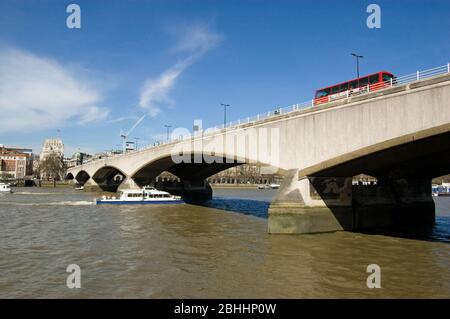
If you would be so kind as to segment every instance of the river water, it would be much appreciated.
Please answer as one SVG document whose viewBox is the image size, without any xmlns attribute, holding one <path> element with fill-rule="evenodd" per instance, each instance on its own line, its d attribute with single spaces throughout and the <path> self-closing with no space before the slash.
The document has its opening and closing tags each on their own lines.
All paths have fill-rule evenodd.
<svg viewBox="0 0 450 319">
<path fill-rule="evenodd" d="M 267 235 L 267 209 L 274 192 L 270 190 L 236 189 L 215 189 L 213 200 L 204 206 L 184 205 L 160 206 L 92 206 L 93 194 L 68 189 L 18 188 L 15 194 L 0 195 L 0 298 L 83 298 L 116 297 L 133 298 L 322 298 L 337 297 L 349 298 L 366 297 L 450 297 L 450 197 L 435 199 L 438 218 L 434 228 L 418 239 L 348 232 L 307 235 Z M 81 269 L 81 289 L 68 289 L 66 283 L 68 264 L 78 264 Z M 381 289 L 368 289 L 366 266 L 377 263 L 381 268 Z"/>
</svg>

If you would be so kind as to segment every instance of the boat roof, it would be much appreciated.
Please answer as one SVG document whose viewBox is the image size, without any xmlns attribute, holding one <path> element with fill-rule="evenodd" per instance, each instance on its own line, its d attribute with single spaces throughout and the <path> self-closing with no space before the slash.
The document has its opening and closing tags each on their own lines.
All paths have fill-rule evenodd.
<svg viewBox="0 0 450 319">
<path fill-rule="evenodd" d="M 154 188 L 145 188 L 141 189 L 122 189 L 121 192 L 126 193 L 138 193 L 140 194 L 144 192 L 150 193 L 161 194 L 169 194 L 169 193 L 164 191 L 158 190 Z"/>
</svg>

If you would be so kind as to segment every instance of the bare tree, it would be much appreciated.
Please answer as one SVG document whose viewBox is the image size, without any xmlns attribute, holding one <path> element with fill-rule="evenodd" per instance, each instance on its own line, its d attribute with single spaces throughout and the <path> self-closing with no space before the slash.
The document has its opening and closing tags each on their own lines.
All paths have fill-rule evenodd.
<svg viewBox="0 0 450 319">
<path fill-rule="evenodd" d="M 56 181 L 62 179 L 64 175 L 65 171 L 65 166 L 63 161 L 61 157 L 54 153 L 52 153 L 48 155 L 39 163 L 39 169 L 41 173 L 47 177 L 47 179 L 52 178 L 54 185 L 55 188 L 56 186 Z"/>
</svg>

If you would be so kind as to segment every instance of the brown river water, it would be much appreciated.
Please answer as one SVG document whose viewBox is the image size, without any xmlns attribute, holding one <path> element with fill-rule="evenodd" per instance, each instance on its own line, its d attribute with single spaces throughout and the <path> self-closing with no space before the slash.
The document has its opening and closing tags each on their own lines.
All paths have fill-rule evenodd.
<svg viewBox="0 0 450 319">
<path fill-rule="evenodd" d="M 427 298 L 431 297 L 450 298 L 450 197 L 436 198 L 437 222 L 433 228 L 414 236 L 403 237 L 346 232 L 308 235 L 267 235 L 267 209 L 274 191 L 250 189 L 214 189 L 214 199 L 203 206 L 190 205 L 96 206 L 91 203 L 95 195 L 70 189 L 30 188 L 15 188 L 15 194 L 0 195 L 0 298 L 264 298 L 343 298 L 374 297 L 378 298 L 407 297 Z M 66 283 L 68 264 L 78 264 L 81 269 L 81 289 L 68 289 Z M 381 268 L 381 289 L 368 289 L 366 266 L 377 263 Z"/>
</svg>

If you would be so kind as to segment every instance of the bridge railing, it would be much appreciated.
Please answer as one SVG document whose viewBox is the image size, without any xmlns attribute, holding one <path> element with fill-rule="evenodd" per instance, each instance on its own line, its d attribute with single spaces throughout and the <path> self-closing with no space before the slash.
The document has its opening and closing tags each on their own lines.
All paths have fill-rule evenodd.
<svg viewBox="0 0 450 319">
<path fill-rule="evenodd" d="M 332 95 L 328 96 L 328 101 L 320 102 L 320 106 L 322 107 L 329 103 L 342 99 L 358 95 L 366 94 L 388 88 L 398 86 L 405 85 L 448 73 L 450 73 L 450 62 L 449 64 L 429 69 L 415 72 L 415 73 L 394 78 L 386 81 L 360 88 L 356 90 L 350 90 L 340 93 L 335 96 Z M 319 103 L 315 103 L 315 98 L 302 103 L 298 103 L 285 107 L 278 107 L 270 111 L 259 114 L 249 117 L 210 128 L 200 134 L 203 136 L 207 136 L 215 134 L 225 129 L 236 128 L 243 125 L 251 123 L 255 123 L 266 119 L 273 118 L 286 114 L 300 111 L 312 108 L 318 105 Z M 137 150 L 128 152 L 125 154 L 113 154 L 105 156 L 101 160 L 123 156 L 127 154 L 141 152 L 151 148 L 163 146 L 184 140 L 191 139 L 194 135 L 187 135 L 166 141 L 160 142 L 150 145 L 144 146 Z M 88 163 L 96 162 L 93 160 Z"/>
<path fill-rule="evenodd" d="M 415 73 L 403 76 L 397 77 L 393 79 L 364 87 L 357 90 L 350 90 L 340 93 L 335 96 L 332 95 L 328 96 L 328 100 L 320 103 L 321 107 L 331 102 L 353 96 L 366 94 L 383 89 L 407 84 L 419 81 L 443 74 L 450 73 L 450 62 L 449 64 L 429 69 L 415 72 Z M 313 99 L 304 102 L 295 104 L 285 107 L 277 107 L 270 111 L 235 121 L 226 124 L 226 128 L 234 128 L 247 123 L 257 122 L 264 119 L 276 117 L 281 115 L 311 108 L 319 104 Z M 224 128 L 224 124 L 218 127 Z"/>
</svg>

